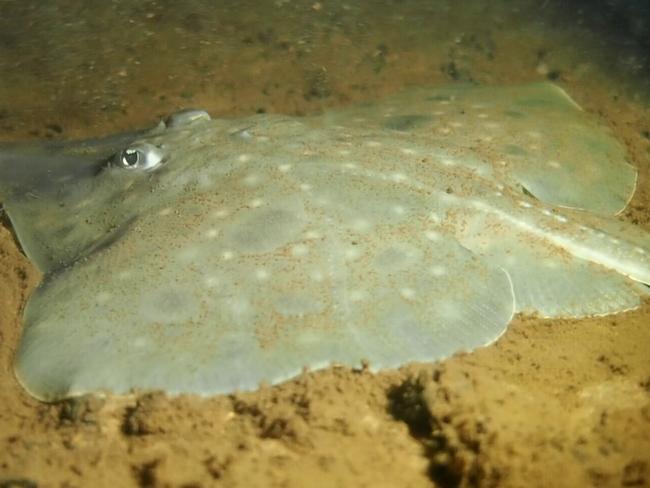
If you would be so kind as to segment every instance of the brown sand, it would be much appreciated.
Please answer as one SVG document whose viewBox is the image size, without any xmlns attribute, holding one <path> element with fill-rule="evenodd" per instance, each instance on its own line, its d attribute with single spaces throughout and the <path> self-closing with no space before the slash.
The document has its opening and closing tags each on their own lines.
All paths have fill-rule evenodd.
<svg viewBox="0 0 650 488">
<path fill-rule="evenodd" d="M 497 344 L 435 364 L 415 365 L 375 375 L 367 371 L 332 368 L 251 393 L 205 399 L 149 393 L 103 399 L 90 397 L 43 405 L 26 394 L 12 376 L 12 358 L 20 333 L 20 313 L 40 276 L 20 251 L 4 218 L 0 234 L 0 487 L 153 486 L 186 487 L 213 486 L 371 486 L 375 487 L 458 486 L 650 486 L 650 304 L 627 314 L 584 320 L 542 320 L 518 317 Z M 79 9 L 78 2 L 59 2 L 60 8 L 38 9 L 28 3 L 4 2 L 0 25 L 0 137 L 5 140 L 88 136 L 151 124 L 157 117 L 181 107 L 202 106 L 215 115 L 245 114 L 261 110 L 298 114 L 377 97 L 405 86 L 466 81 L 504 83 L 553 78 L 623 141 L 640 172 L 638 192 L 622 217 L 650 229 L 650 122 L 648 72 L 634 46 L 624 46 L 608 33 L 590 29 L 589 18 L 572 11 L 568 18 L 549 6 L 514 2 L 460 2 L 464 6 L 441 10 L 442 2 L 317 3 L 281 1 L 224 3 L 218 7 L 164 7 L 162 3 L 99 2 L 90 10 Z"/>
</svg>

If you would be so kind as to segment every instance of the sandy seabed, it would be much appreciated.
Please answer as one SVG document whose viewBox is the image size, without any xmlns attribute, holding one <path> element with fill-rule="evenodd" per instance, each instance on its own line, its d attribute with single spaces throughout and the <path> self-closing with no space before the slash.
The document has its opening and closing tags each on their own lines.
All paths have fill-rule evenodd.
<svg viewBox="0 0 650 488">
<path fill-rule="evenodd" d="M 20 251 L 4 214 L 0 234 L 0 487 L 164 486 L 175 487 L 327 486 L 347 487 L 506 486 L 650 486 L 650 303 L 625 314 L 582 320 L 543 320 L 518 316 L 497 344 L 435 364 L 409 365 L 400 370 L 380 373 L 334 367 L 254 392 L 203 399 L 191 396 L 171 398 L 156 392 L 104 398 L 85 397 L 52 404 L 39 403 L 24 392 L 14 379 L 11 360 L 21 333 L 20 311 L 41 277 Z M 614 132 L 639 170 L 638 191 L 621 218 L 650 229 L 650 96 L 647 62 L 632 43 L 591 26 L 588 15 L 553 7 L 554 2 L 474 2 L 390 2 L 340 3 L 278 0 L 274 2 L 187 2 L 181 8 L 155 2 L 89 2 L 83 8 L 65 0 L 46 8 L 36 3 L 4 1 L 0 25 L 0 134 L 2 141 L 84 137 L 150 125 L 165 114 L 184 107 L 205 107 L 215 116 L 243 115 L 261 111 L 302 114 L 380 97 L 408 86 L 467 82 L 502 84 L 551 78 L 564 88 L 591 114 Z"/>
</svg>

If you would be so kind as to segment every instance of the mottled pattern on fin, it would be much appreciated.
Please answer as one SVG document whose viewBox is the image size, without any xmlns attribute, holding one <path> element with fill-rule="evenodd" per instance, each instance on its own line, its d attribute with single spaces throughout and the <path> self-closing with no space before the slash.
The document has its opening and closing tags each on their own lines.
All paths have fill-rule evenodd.
<svg viewBox="0 0 650 488">
<path fill-rule="evenodd" d="M 409 361 L 447 357 L 460 350 L 470 350 L 498 339 L 515 311 L 510 281 L 504 271 L 486 265 L 449 237 L 422 232 L 420 215 L 400 215 L 381 223 L 382 199 L 400 196 L 386 184 L 386 193 L 369 196 L 378 213 L 368 224 L 376 224 L 371 233 L 348 218 L 346 195 L 354 195 L 352 188 L 342 189 L 338 207 L 307 198 L 296 184 L 290 193 L 291 178 L 266 183 L 263 191 L 285 197 L 264 206 L 247 205 L 260 190 L 237 191 L 242 174 L 234 173 L 224 187 L 223 197 L 236 212 L 225 222 L 221 214 L 205 219 L 207 227 L 187 228 L 187 209 L 181 205 L 161 221 L 154 215 L 140 219 L 137 228 L 87 262 L 81 262 L 42 285 L 25 310 L 26 330 L 17 355 L 16 372 L 23 385 L 36 396 L 46 400 L 84 393 L 98 387 L 123 393 L 133 388 L 160 388 L 172 393 L 190 392 L 208 394 L 254 389 L 263 380 L 275 383 L 294 376 L 305 366 L 316 369 L 334 363 L 357 365 L 366 358 L 373 369 L 395 367 Z M 163 221 L 169 236 L 185 232 L 180 251 L 151 236 Z M 208 204 L 206 214 L 216 207 Z"/>
<path fill-rule="evenodd" d="M 457 156 L 467 155 L 469 148 L 502 170 L 501 177 L 511 179 L 546 204 L 583 209 L 605 215 L 617 214 L 627 205 L 635 189 L 637 170 L 627 162 L 624 147 L 602 126 L 596 123 L 560 88 L 550 82 L 525 85 L 499 88 L 463 85 L 433 89 L 412 89 L 374 104 L 329 114 L 328 122 L 352 126 L 377 126 L 403 132 L 410 138 L 421 138 L 438 144 Z"/>
<path fill-rule="evenodd" d="M 382 102 L 308 117 L 261 114 L 243 119 L 200 120 L 166 126 L 143 135 L 128 148 L 78 143 L 52 154 L 52 174 L 22 168 L 0 191 L 26 253 L 46 272 L 44 281 L 26 306 L 24 334 L 16 355 L 16 375 L 33 395 L 48 400 L 102 390 L 124 393 L 132 389 L 162 389 L 170 393 L 208 394 L 255 388 L 262 381 L 276 383 L 297 374 L 304 367 L 317 369 L 336 361 L 353 367 L 368 359 L 372 369 L 394 367 L 411 361 L 436 360 L 494 342 L 503 332 L 515 311 L 570 317 L 618 312 L 636 306 L 650 281 L 650 238 L 642 229 L 617 222 L 611 215 L 622 208 L 634 189 L 636 171 L 625 162 L 622 149 L 607 132 L 592 122 L 562 90 L 547 83 L 496 88 L 460 85 L 438 89 L 415 89 Z M 135 146 L 161 154 L 155 163 L 132 167 Z M 120 163 L 90 174 L 107 150 L 120 150 Z M 78 156 L 86 157 L 66 181 L 56 180 L 66 172 Z M 7 174 L 7 158 L 0 160 L 0 174 Z M 565 204 L 592 211 L 566 210 Z"/>
</svg>

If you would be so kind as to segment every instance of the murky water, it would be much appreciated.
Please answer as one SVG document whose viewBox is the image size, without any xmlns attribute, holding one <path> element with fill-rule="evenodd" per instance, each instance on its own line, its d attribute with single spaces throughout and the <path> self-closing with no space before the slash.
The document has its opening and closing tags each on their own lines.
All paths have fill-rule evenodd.
<svg viewBox="0 0 650 488">
<path fill-rule="evenodd" d="M 87 1 L 26 2 L 5 0 L 0 3 L 0 136 L 3 140 L 42 137 L 70 137 L 151 124 L 157 117 L 182 107 L 202 106 L 217 116 L 267 111 L 302 113 L 380 96 L 410 85 L 424 85 L 451 82 L 504 83 L 544 78 L 572 84 L 589 81 L 605 72 L 612 78 L 643 94 L 647 69 L 647 26 L 637 12 L 647 10 L 642 3 L 623 2 L 599 14 L 589 2 L 573 2 L 569 8 L 563 2 L 518 0 L 456 2 L 451 0 L 373 1 L 360 2 L 287 0 L 263 1 Z"/>
</svg>

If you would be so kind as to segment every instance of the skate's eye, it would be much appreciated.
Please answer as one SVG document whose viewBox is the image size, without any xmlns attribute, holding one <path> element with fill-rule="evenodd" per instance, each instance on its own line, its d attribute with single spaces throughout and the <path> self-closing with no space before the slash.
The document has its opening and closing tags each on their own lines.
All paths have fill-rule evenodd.
<svg viewBox="0 0 650 488">
<path fill-rule="evenodd" d="M 123 150 L 114 156 L 114 165 L 125 169 L 147 171 L 154 169 L 160 165 L 164 158 L 164 154 L 162 149 L 152 144 L 146 143 L 141 143 L 129 147 Z"/>
</svg>

